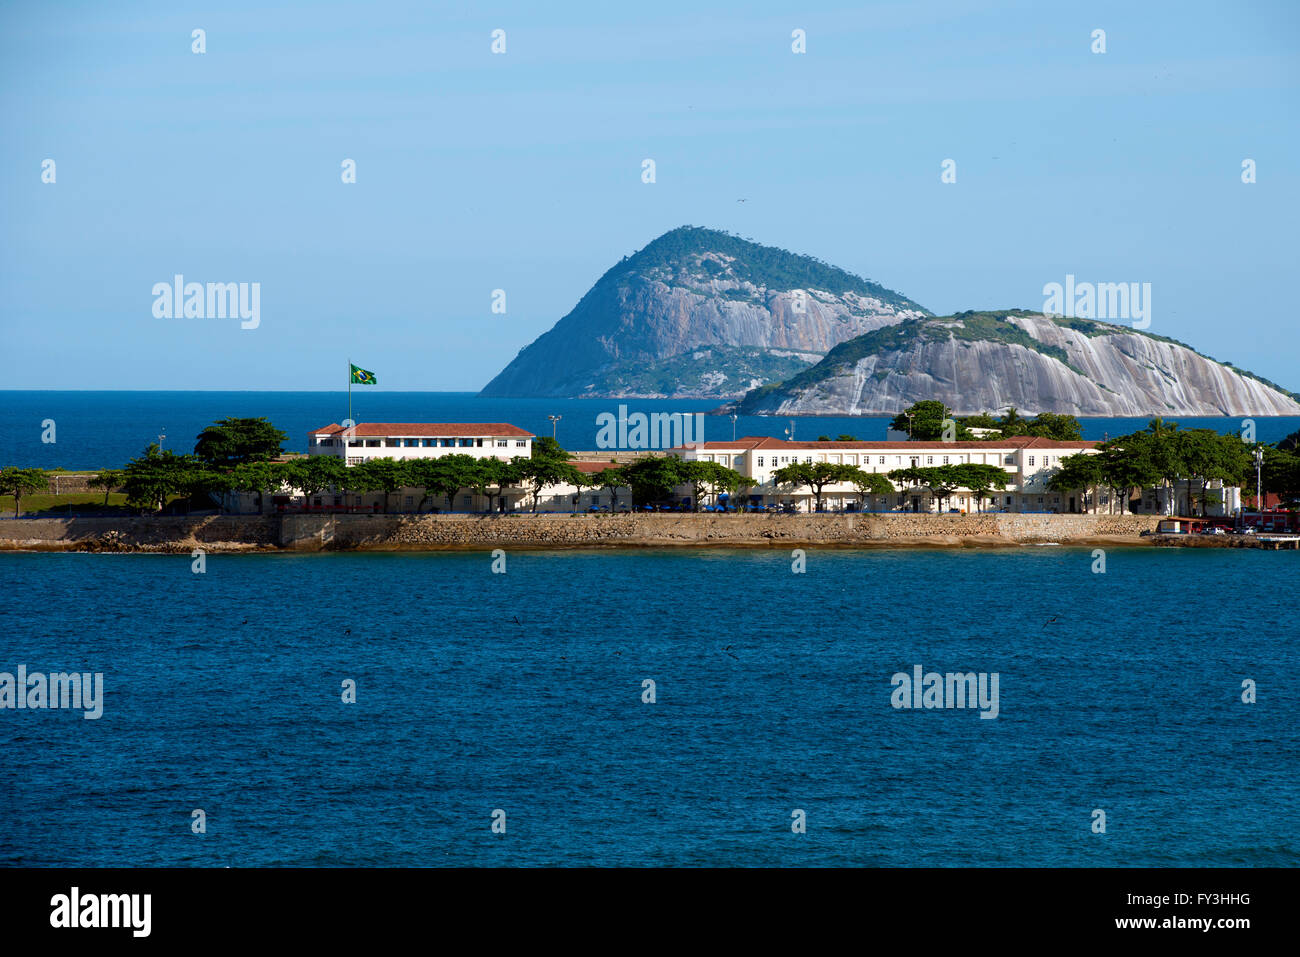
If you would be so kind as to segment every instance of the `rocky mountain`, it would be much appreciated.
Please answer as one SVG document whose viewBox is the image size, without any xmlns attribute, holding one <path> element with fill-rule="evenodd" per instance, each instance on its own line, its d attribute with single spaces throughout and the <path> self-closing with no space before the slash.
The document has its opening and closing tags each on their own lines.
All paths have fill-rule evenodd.
<svg viewBox="0 0 1300 957">
<path fill-rule="evenodd" d="M 939 399 L 957 414 L 993 413 L 1011 405 L 1023 413 L 1051 412 L 1087 416 L 1204 415 L 1300 415 L 1300 397 L 1236 367 L 1212 359 L 1179 342 L 1128 327 L 1092 320 L 1048 316 L 1020 310 L 965 313 L 944 317 L 909 318 L 838 344 L 817 364 L 780 383 L 771 383 L 753 390 L 732 408 L 745 414 L 823 414 L 898 413 L 920 399 Z"/>
<path fill-rule="evenodd" d="M 765 246 L 719 231 L 687 226 L 670 231 L 608 270 L 567 316 L 527 347 L 481 391 L 488 396 L 703 397 L 736 398 L 757 386 L 791 376 L 814 363 L 839 343 L 902 320 L 930 315 L 923 307 L 888 289 L 812 258 Z"/>
</svg>

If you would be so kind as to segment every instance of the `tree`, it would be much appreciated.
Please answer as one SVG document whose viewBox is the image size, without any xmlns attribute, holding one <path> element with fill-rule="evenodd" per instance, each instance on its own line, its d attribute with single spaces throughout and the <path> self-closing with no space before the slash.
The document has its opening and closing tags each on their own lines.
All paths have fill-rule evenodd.
<svg viewBox="0 0 1300 957">
<path fill-rule="evenodd" d="M 170 451 L 162 452 L 157 443 L 150 443 L 142 457 L 129 461 L 126 466 L 123 484 L 128 504 L 138 508 L 158 511 L 164 508 L 170 496 L 181 494 L 191 496 L 204 489 L 212 489 L 220 486 L 220 476 L 203 468 L 203 463 L 194 455 L 177 455 Z"/>
<path fill-rule="evenodd" d="M 511 463 L 495 458 L 475 459 L 473 467 L 469 469 L 470 477 L 469 487 L 473 488 L 483 497 L 487 499 L 487 509 L 489 513 L 494 511 L 494 500 L 502 495 L 505 488 L 517 482 L 520 476 L 517 467 Z"/>
<path fill-rule="evenodd" d="M 977 428 L 997 430 L 1000 428 L 1000 423 L 986 411 L 976 415 L 962 417 L 958 420 L 960 424 L 968 428 Z"/>
<path fill-rule="evenodd" d="M 454 511 L 455 497 L 461 489 L 471 487 L 478 476 L 477 467 L 480 460 L 467 454 L 459 453 L 433 458 L 411 460 L 407 465 L 407 479 L 409 485 L 425 489 L 419 504 L 420 509 L 430 499 L 446 498 L 448 511 Z"/>
<path fill-rule="evenodd" d="M 328 489 L 340 489 L 345 488 L 348 480 L 348 468 L 340 457 L 329 455 L 314 455 L 304 458 L 291 460 L 283 465 L 281 471 L 286 485 L 303 491 L 305 506 L 313 496 Z"/>
<path fill-rule="evenodd" d="M 1207 490 L 1209 482 L 1217 480 L 1239 484 L 1251 467 L 1251 455 L 1246 445 L 1236 435 L 1223 435 L 1209 429 L 1193 429 L 1177 433 L 1174 437 L 1178 450 L 1177 455 L 1184 468 L 1188 486 L 1187 491 L 1188 515 L 1193 514 L 1192 501 L 1192 482 L 1197 482 L 1200 487 L 1200 513 L 1203 517 L 1207 511 Z"/>
<path fill-rule="evenodd" d="M 120 469 L 106 469 L 101 471 L 87 481 L 88 486 L 94 488 L 102 488 L 104 492 L 104 505 L 107 506 L 109 495 L 114 488 L 121 487 L 125 479 L 125 471 Z"/>
<path fill-rule="evenodd" d="M 411 472 L 410 463 L 390 457 L 370 458 L 350 468 L 353 483 L 359 482 L 366 491 L 382 491 L 385 497 L 384 504 L 384 513 L 388 512 L 392 493 L 404 487 L 415 485 Z M 454 455 L 428 461 L 440 462 L 450 458 L 472 459 L 470 456 Z"/>
<path fill-rule="evenodd" d="M 1122 515 L 1126 510 L 1131 490 L 1135 488 L 1142 489 L 1153 485 L 1160 480 L 1158 470 L 1151 457 L 1151 443 L 1149 437 L 1143 433 L 1136 433 L 1111 440 L 1099 446 L 1103 481 L 1110 490 L 1112 498 L 1120 498 Z"/>
<path fill-rule="evenodd" d="M 611 500 L 610 512 L 617 510 L 617 497 L 619 489 L 626 487 L 628 483 L 620 467 L 611 467 L 592 474 L 587 478 L 591 486 L 609 492 Z"/>
<path fill-rule="evenodd" d="M 1159 417 L 1151 419 L 1145 433 L 1137 433 L 1141 438 L 1133 440 L 1137 444 L 1145 444 L 1145 453 L 1158 477 L 1159 486 L 1171 488 L 1171 510 L 1176 503 L 1172 502 L 1174 488 L 1179 477 L 1186 473 L 1186 467 L 1181 458 L 1182 445 L 1175 436 L 1178 429 L 1178 423 L 1164 420 Z"/>
<path fill-rule="evenodd" d="M 935 400 L 923 400 L 915 403 L 903 412 L 898 414 L 890 423 L 890 429 L 907 432 L 910 440 L 935 441 L 941 440 L 944 420 L 950 417 L 950 411 L 942 402 Z"/>
<path fill-rule="evenodd" d="M 961 486 L 960 474 L 956 470 L 961 466 L 949 465 L 913 467 L 893 470 L 887 473 L 890 480 L 907 483 L 912 486 L 923 486 L 929 489 L 941 509 L 951 493 Z"/>
<path fill-rule="evenodd" d="M 1290 502 L 1300 498 L 1300 454 L 1273 447 L 1263 446 L 1264 458 L 1260 475 L 1264 492 L 1277 494 L 1282 501 Z"/>
<path fill-rule="evenodd" d="M 691 485 L 693 510 L 698 511 L 705 492 L 710 490 L 715 498 L 723 492 L 735 491 L 747 478 L 736 471 L 716 462 L 693 460 L 681 460 L 677 470 L 678 483 Z M 749 484 L 753 485 L 753 479 L 748 479 Z"/>
<path fill-rule="evenodd" d="M 1009 407 L 998 422 L 997 426 L 1003 438 L 1027 434 L 1028 422 L 1020 416 L 1014 407 Z"/>
<path fill-rule="evenodd" d="M 532 497 L 531 511 L 535 513 L 538 507 L 541 489 L 551 485 L 566 484 L 581 486 L 583 479 L 582 474 L 566 460 L 567 453 L 565 459 L 551 457 L 515 458 L 513 462 L 517 468 L 520 481 L 530 492 Z"/>
<path fill-rule="evenodd" d="M 1104 463 L 1101 455 L 1081 453 L 1064 457 L 1059 466 L 1049 478 L 1046 484 L 1048 489 L 1058 494 L 1067 495 L 1071 492 L 1081 490 L 1085 492 L 1104 483 Z"/>
<path fill-rule="evenodd" d="M 283 453 L 282 445 L 288 438 L 287 434 L 274 426 L 265 417 L 249 418 L 227 417 L 204 429 L 197 437 L 194 453 L 202 462 L 214 468 L 225 469 L 252 462 L 272 460 Z"/>
<path fill-rule="evenodd" d="M 573 457 L 560 446 L 556 439 L 548 436 L 542 436 L 534 440 L 531 454 L 533 458 L 546 458 L 567 461 Z"/>
<path fill-rule="evenodd" d="M 222 485 L 229 490 L 255 492 L 276 491 L 284 485 L 286 471 L 277 464 L 266 462 L 251 462 L 237 466 L 222 475 Z"/>
<path fill-rule="evenodd" d="M 868 495 L 886 495 L 895 491 L 893 484 L 881 473 L 866 471 L 860 468 L 848 466 L 854 470 L 847 480 L 853 484 L 860 497 L 860 508 L 865 511 L 866 509 Z"/>
<path fill-rule="evenodd" d="M 966 463 L 952 466 L 958 486 L 971 490 L 978 510 L 982 511 L 982 501 L 992 489 L 1005 489 L 1011 477 L 1002 467 L 995 465 Z"/>
<path fill-rule="evenodd" d="M 10 495 L 14 498 L 15 518 L 19 515 L 20 500 L 25 495 L 34 494 L 48 489 L 48 479 L 45 471 L 38 468 L 28 468 L 6 467 L 0 470 L 0 495 Z"/>
<path fill-rule="evenodd" d="M 623 465 L 621 470 L 628 485 L 631 489 L 634 506 L 654 503 L 670 497 L 677 486 L 683 483 L 682 470 L 683 459 L 669 455 L 644 457 Z"/>
<path fill-rule="evenodd" d="M 940 510 L 942 510 L 954 491 L 961 486 L 961 479 L 957 470 L 960 466 L 952 465 L 942 465 L 925 468 L 921 471 L 928 473 L 922 484 L 927 484 L 938 500 Z"/>
<path fill-rule="evenodd" d="M 1081 425 L 1076 417 L 1069 415 L 1044 412 L 1039 414 L 1027 423 L 1023 434 L 1051 439 L 1057 441 L 1076 441 L 1081 439 L 1082 434 Z"/>
<path fill-rule="evenodd" d="M 791 485 L 797 488 L 807 486 L 814 495 L 814 511 L 821 511 L 823 492 L 826 485 L 852 481 L 859 470 L 854 466 L 840 465 L 825 462 L 809 463 L 795 462 L 776 470 L 771 474 L 777 483 Z"/>
</svg>

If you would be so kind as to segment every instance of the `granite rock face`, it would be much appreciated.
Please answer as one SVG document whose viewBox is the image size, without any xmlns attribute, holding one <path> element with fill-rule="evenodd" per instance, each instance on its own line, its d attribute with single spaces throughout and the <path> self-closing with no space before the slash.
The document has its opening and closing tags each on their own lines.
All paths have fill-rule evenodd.
<svg viewBox="0 0 1300 957">
<path fill-rule="evenodd" d="M 527 347 L 481 391 L 492 396 L 589 396 L 738 397 L 754 387 L 786 376 L 794 359 L 798 368 L 812 365 L 836 344 L 906 318 L 929 315 L 922 307 L 889 290 L 808 257 L 798 256 L 711 230 L 684 227 L 664 235 L 608 271 L 567 316 Z M 764 363 L 764 357 L 786 361 Z"/>
<path fill-rule="evenodd" d="M 897 413 L 919 400 L 939 399 L 957 414 L 996 412 L 1011 405 L 1023 413 L 1051 412 L 1087 416 L 1199 415 L 1300 415 L 1300 404 L 1294 395 L 1230 366 L 1204 356 L 1185 345 L 1123 326 L 1014 311 L 1001 313 L 970 313 L 904 322 L 894 328 L 842 344 L 816 366 L 779 385 L 749 393 L 736 407 L 748 414 L 824 414 Z"/>
</svg>

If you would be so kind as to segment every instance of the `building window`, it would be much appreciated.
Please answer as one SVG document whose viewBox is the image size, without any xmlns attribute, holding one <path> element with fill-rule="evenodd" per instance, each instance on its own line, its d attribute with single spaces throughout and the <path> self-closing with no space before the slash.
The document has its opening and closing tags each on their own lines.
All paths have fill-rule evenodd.
<svg viewBox="0 0 1300 957">
<path fill-rule="evenodd" d="M 949 464 L 949 456 L 946 455 L 942 457 L 942 464 L 947 465 Z"/>
<path fill-rule="evenodd" d="M 1028 461 L 1029 466 L 1032 467 L 1035 465 L 1035 456 L 1029 456 Z"/>
<path fill-rule="evenodd" d="M 516 447 L 527 447 L 527 440 L 516 440 Z"/>
<path fill-rule="evenodd" d="M 404 505 L 409 508 L 413 505 L 413 496 L 408 495 L 404 497 Z"/>
<path fill-rule="evenodd" d="M 472 503 L 472 496 L 466 494 L 463 498 L 463 504 L 468 508 Z"/>
<path fill-rule="evenodd" d="M 496 440 L 496 447 L 501 448 L 508 447 L 508 440 Z"/>
<path fill-rule="evenodd" d="M 363 460 L 363 456 L 348 456 L 346 460 L 348 465 L 355 465 L 360 464 Z"/>
<path fill-rule="evenodd" d="M 880 465 L 884 465 L 885 463 L 885 456 L 879 456 L 879 460 L 878 464 Z"/>
<path fill-rule="evenodd" d="M 926 464 L 928 465 L 932 465 L 934 460 L 932 456 L 927 456 L 926 459 Z"/>
<path fill-rule="evenodd" d="M 1004 465 L 1015 465 L 1015 460 L 1014 455 L 1006 455 L 1004 459 Z"/>
<path fill-rule="evenodd" d="M 760 456 L 757 459 L 757 467 L 764 467 L 764 457 Z"/>
</svg>

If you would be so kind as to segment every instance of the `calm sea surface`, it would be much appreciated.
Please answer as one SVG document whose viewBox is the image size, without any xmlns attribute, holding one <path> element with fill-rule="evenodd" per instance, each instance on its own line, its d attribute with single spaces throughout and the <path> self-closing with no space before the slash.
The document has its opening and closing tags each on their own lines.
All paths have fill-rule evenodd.
<svg viewBox="0 0 1300 957">
<path fill-rule="evenodd" d="M 209 555 L 202 575 L 185 555 L 0 554 L 0 670 L 103 672 L 104 716 L 93 722 L 72 711 L 0 711 L 0 865 L 1104 865 L 1294 865 L 1300 862 L 1300 666 L 1295 609 L 1300 554 L 1240 550 L 1110 549 L 1105 574 L 1093 574 L 1089 550 L 1042 546 L 1012 551 L 808 551 L 806 574 L 792 574 L 789 551 L 682 550 L 510 552 L 506 574 L 492 574 L 489 553 Z M 975 710 L 893 710 L 889 676 L 918 664 L 928 671 L 998 672 L 1000 716 L 983 721 Z M 207 834 L 190 833 L 193 809 L 207 812 Z M 1258 683 L 1258 704 L 1240 702 L 1245 678 Z M 791 833 L 792 810 L 807 812 L 807 834 Z M 1107 812 L 1107 834 L 1091 833 L 1092 810 Z M 343 680 L 356 680 L 357 703 L 341 703 Z M 506 812 L 507 833 L 491 833 L 493 810 Z M 656 682 L 657 703 L 642 703 L 643 680 Z"/>
<path fill-rule="evenodd" d="M 307 432 L 347 417 L 347 398 L 344 392 L 174 392 L 0 391 L 0 465 L 49 468 L 104 468 L 122 465 L 164 434 L 163 448 L 191 453 L 197 433 L 216 420 L 228 416 L 265 416 L 290 436 L 285 449 L 305 453 Z M 379 392 L 359 387 L 353 389 L 353 417 L 359 422 L 507 422 L 541 435 L 551 435 L 550 415 L 560 415 L 555 436 L 568 449 L 596 449 L 597 416 L 604 412 L 616 415 L 621 404 L 630 412 L 706 412 L 720 406 L 718 401 L 523 399 L 482 398 L 473 393 Z M 793 420 L 797 440 L 846 434 L 865 440 L 884 440 L 889 416 L 853 417 L 801 417 Z M 1082 419 L 1084 438 L 1101 439 L 1145 428 L 1148 418 Z M 735 434 L 784 437 L 792 419 L 745 415 L 737 421 Z M 1272 444 L 1300 428 L 1300 417 L 1255 418 L 1258 439 Z M 1240 432 L 1241 418 L 1174 417 L 1184 427 L 1207 427 L 1223 432 Z M 730 440 L 734 427 L 727 416 L 705 416 L 704 440 Z M 55 443 L 42 442 L 45 420 L 53 420 Z"/>
</svg>

